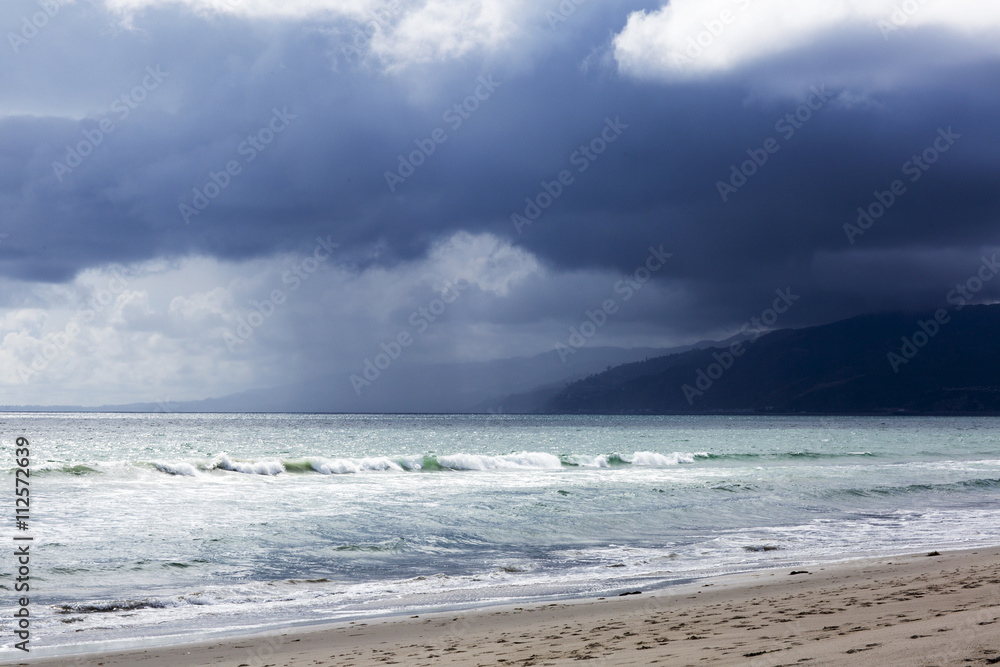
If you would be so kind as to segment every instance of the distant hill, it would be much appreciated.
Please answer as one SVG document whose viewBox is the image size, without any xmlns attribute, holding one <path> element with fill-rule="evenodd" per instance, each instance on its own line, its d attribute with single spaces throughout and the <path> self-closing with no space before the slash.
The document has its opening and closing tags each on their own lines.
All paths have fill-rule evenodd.
<svg viewBox="0 0 1000 667">
<path fill-rule="evenodd" d="M 823 414 L 1000 414 L 1000 304 L 937 312 L 944 323 L 935 322 L 935 313 L 870 315 L 804 329 L 775 331 L 743 344 L 741 356 L 734 356 L 728 347 L 691 351 L 620 366 L 575 382 L 541 401 L 534 411 L 550 413 L 640 414 L 702 413 Z"/>
</svg>

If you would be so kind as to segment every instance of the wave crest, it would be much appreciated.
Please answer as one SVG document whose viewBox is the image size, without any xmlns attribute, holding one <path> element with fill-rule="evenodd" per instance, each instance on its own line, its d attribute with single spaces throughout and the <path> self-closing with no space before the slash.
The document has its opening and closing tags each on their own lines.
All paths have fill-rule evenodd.
<svg viewBox="0 0 1000 667">
<path fill-rule="evenodd" d="M 348 474 L 366 471 L 403 471 L 403 467 L 386 457 L 377 457 L 373 458 L 353 459 L 338 459 L 328 460 L 317 458 L 308 459 L 310 465 L 313 470 L 322 474 Z"/>
<path fill-rule="evenodd" d="M 479 470 L 518 469 L 561 469 L 562 461 L 556 456 L 548 453 L 524 451 L 520 453 L 503 455 L 489 455 L 460 453 L 435 457 L 439 465 L 443 468 L 454 470 Z"/>
<path fill-rule="evenodd" d="M 285 472 L 285 467 L 281 461 L 274 459 L 269 459 L 257 461 L 234 461 L 225 454 L 221 454 L 215 466 L 217 468 L 245 474 L 270 475 L 275 475 Z"/>
<path fill-rule="evenodd" d="M 556 454 L 534 451 L 522 451 L 505 454 L 487 454 L 460 452 L 449 454 L 428 453 L 420 455 L 356 457 L 334 457 L 312 456 L 283 460 L 276 458 L 246 459 L 235 458 L 224 452 L 208 459 L 166 460 L 97 463 L 90 467 L 82 464 L 72 465 L 53 463 L 45 472 L 78 475 L 105 472 L 109 470 L 144 468 L 179 477 L 204 477 L 215 470 L 250 475 L 275 476 L 283 473 L 337 475 L 392 472 L 396 473 L 525 470 L 557 470 L 566 468 L 667 467 L 694 463 L 700 459 L 716 459 L 722 457 L 705 453 L 675 452 L 665 454 L 651 451 L 641 451 L 625 454 L 616 452 L 605 454 Z"/>
</svg>

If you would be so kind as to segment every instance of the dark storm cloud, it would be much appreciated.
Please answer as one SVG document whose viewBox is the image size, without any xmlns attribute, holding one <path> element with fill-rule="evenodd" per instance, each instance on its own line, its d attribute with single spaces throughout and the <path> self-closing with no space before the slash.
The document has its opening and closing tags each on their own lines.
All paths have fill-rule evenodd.
<svg viewBox="0 0 1000 667">
<path fill-rule="evenodd" d="M 876 31 L 845 33 L 785 55 L 693 82 L 636 81 L 616 71 L 608 55 L 609 40 L 632 8 L 619 3 L 557 25 L 528 55 L 476 57 L 385 74 L 373 64 L 347 60 L 328 35 L 343 24 L 207 20 L 174 10 L 149 11 L 136 19 L 136 31 L 114 32 L 96 9 L 71 6 L 17 57 L 5 53 L 3 84 L 11 90 L 7 106 L 19 114 L 0 120 L 0 199 L 4 213 L 0 270 L 11 277 L 62 282 L 88 266 L 194 253 L 237 259 L 311 246 L 316 236 L 331 234 L 358 266 L 420 257 L 434 240 L 458 230 L 493 232 L 523 245 L 556 271 L 599 268 L 628 273 L 644 258 L 648 246 L 663 244 L 675 256 L 658 279 L 677 282 L 688 298 L 682 323 L 671 311 L 648 317 L 687 332 L 741 321 L 766 305 L 774 289 L 791 286 L 804 297 L 794 323 L 817 322 L 875 309 L 936 307 L 953 282 L 975 267 L 984 248 L 996 246 L 1000 73 L 995 59 L 975 56 L 957 35 L 932 31 L 895 35 L 889 43 Z M 907 188 L 888 211 L 852 243 L 843 228 L 898 178 Z M 106 118 L 116 129 L 61 182 L 52 165 Z M 574 179 L 541 215 L 518 233 L 511 221 L 563 169 Z M 391 192 L 384 176 L 440 127 L 448 138 Z M 724 202 L 717 186 L 772 137 L 781 147 Z M 112 101 L 141 83 L 149 65 L 170 74 L 126 119 L 112 111 Z M 186 222 L 179 209 L 234 160 L 241 168 L 209 206 Z M 901 169 L 949 129 L 961 137 L 914 183 Z M 250 163 L 240 146 L 269 124 L 276 110 L 294 117 Z M 500 83 L 457 128 L 443 114 L 475 92 L 481 76 Z M 609 120 L 621 133 L 582 173 L 579 148 L 601 136 Z M 775 125 L 809 98 L 811 85 L 829 94 L 801 126 Z"/>
</svg>

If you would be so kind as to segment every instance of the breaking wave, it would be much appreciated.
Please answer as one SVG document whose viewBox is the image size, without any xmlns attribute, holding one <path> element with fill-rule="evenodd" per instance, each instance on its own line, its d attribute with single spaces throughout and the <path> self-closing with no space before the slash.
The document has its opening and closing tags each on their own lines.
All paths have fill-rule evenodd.
<svg viewBox="0 0 1000 667">
<path fill-rule="evenodd" d="M 668 467 L 694 463 L 712 457 L 706 453 L 673 452 L 665 454 L 645 450 L 628 454 L 579 455 L 524 451 L 506 454 L 480 454 L 466 453 L 413 455 L 397 457 L 333 457 L 311 456 L 293 459 L 266 458 L 244 459 L 223 452 L 209 459 L 165 460 L 125 463 L 103 463 L 67 465 L 53 464 L 45 472 L 75 475 L 108 473 L 113 469 L 144 468 L 180 478 L 191 478 L 211 474 L 230 473 L 261 476 L 275 476 L 283 474 L 307 474 L 338 475 L 374 473 L 455 472 L 539 470 L 554 470 L 578 468 L 647 467 Z"/>
</svg>

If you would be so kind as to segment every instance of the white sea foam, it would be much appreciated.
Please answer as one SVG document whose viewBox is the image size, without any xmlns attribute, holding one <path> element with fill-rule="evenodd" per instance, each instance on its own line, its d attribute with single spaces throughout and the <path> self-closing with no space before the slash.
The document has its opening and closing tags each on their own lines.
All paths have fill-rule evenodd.
<svg viewBox="0 0 1000 667">
<path fill-rule="evenodd" d="M 279 460 L 273 459 L 255 461 L 233 461 L 227 454 L 222 454 L 218 460 L 217 467 L 221 469 L 247 474 L 268 475 L 276 475 L 286 471 L 283 465 Z"/>
<path fill-rule="evenodd" d="M 708 454 L 701 453 L 697 454 L 693 453 L 685 453 L 677 452 L 667 455 L 646 451 L 641 452 L 636 452 L 630 457 L 622 457 L 622 459 L 633 465 L 640 466 L 670 466 L 685 463 L 693 463 L 697 457 L 706 457 Z"/>
<path fill-rule="evenodd" d="M 548 453 L 524 451 L 520 453 L 496 456 L 459 453 L 451 455 L 440 456 L 436 459 L 442 467 L 454 470 L 487 470 L 510 469 L 560 469 L 563 465 L 558 457 Z"/>
<path fill-rule="evenodd" d="M 397 459 L 402 468 L 412 471 L 420 471 L 423 467 L 423 461 L 424 457 L 419 455 L 412 455 L 408 456 L 404 456 Z"/>
<path fill-rule="evenodd" d="M 367 471 L 404 471 L 401 466 L 387 457 L 374 457 L 359 459 L 338 459 L 328 460 L 310 457 L 309 462 L 314 471 L 324 474 L 349 474 Z"/>
<path fill-rule="evenodd" d="M 151 465 L 161 472 L 172 475 L 192 477 L 217 469 L 252 475 L 277 475 L 286 471 L 297 472 L 312 471 L 326 475 L 354 474 L 368 472 L 412 472 L 425 470 L 428 456 L 445 470 L 462 471 L 477 471 L 511 469 L 534 470 L 558 470 L 564 465 L 589 468 L 608 468 L 618 464 L 655 467 L 692 463 L 698 458 L 708 458 L 709 454 L 675 452 L 668 454 L 645 451 L 636 452 L 630 455 L 617 453 L 596 455 L 588 454 L 570 454 L 559 456 L 544 452 L 523 452 L 501 455 L 479 454 L 463 452 L 438 456 L 422 455 L 328 458 L 313 456 L 288 461 L 287 465 L 278 459 L 270 458 L 244 460 L 234 459 L 225 452 L 198 464 L 182 461 L 154 460 L 139 464 L 127 461 L 98 462 L 71 466 L 57 462 L 41 463 L 36 470 L 47 472 L 64 472 L 82 474 L 90 471 L 123 474 L 136 468 Z M 431 464 L 430 469 L 434 471 L 438 467 Z"/>
<path fill-rule="evenodd" d="M 195 466 L 189 463 L 183 462 L 176 462 L 154 461 L 153 465 L 162 472 L 173 475 L 184 476 L 190 476 L 192 477 L 197 475 L 197 470 Z"/>
<path fill-rule="evenodd" d="M 628 455 L 616 453 L 593 456 L 583 455 L 571 455 L 565 458 L 567 463 L 574 466 L 604 468 L 609 467 L 615 463 L 621 463 L 639 466 L 672 466 L 684 463 L 692 463 L 698 458 L 708 458 L 708 453 L 691 453 L 675 452 L 668 454 L 662 454 L 654 452 L 642 451 Z"/>
<path fill-rule="evenodd" d="M 569 455 L 564 458 L 566 463 L 573 466 L 606 468 L 610 465 L 608 455 L 599 455 L 595 456 L 587 455 Z"/>
</svg>

